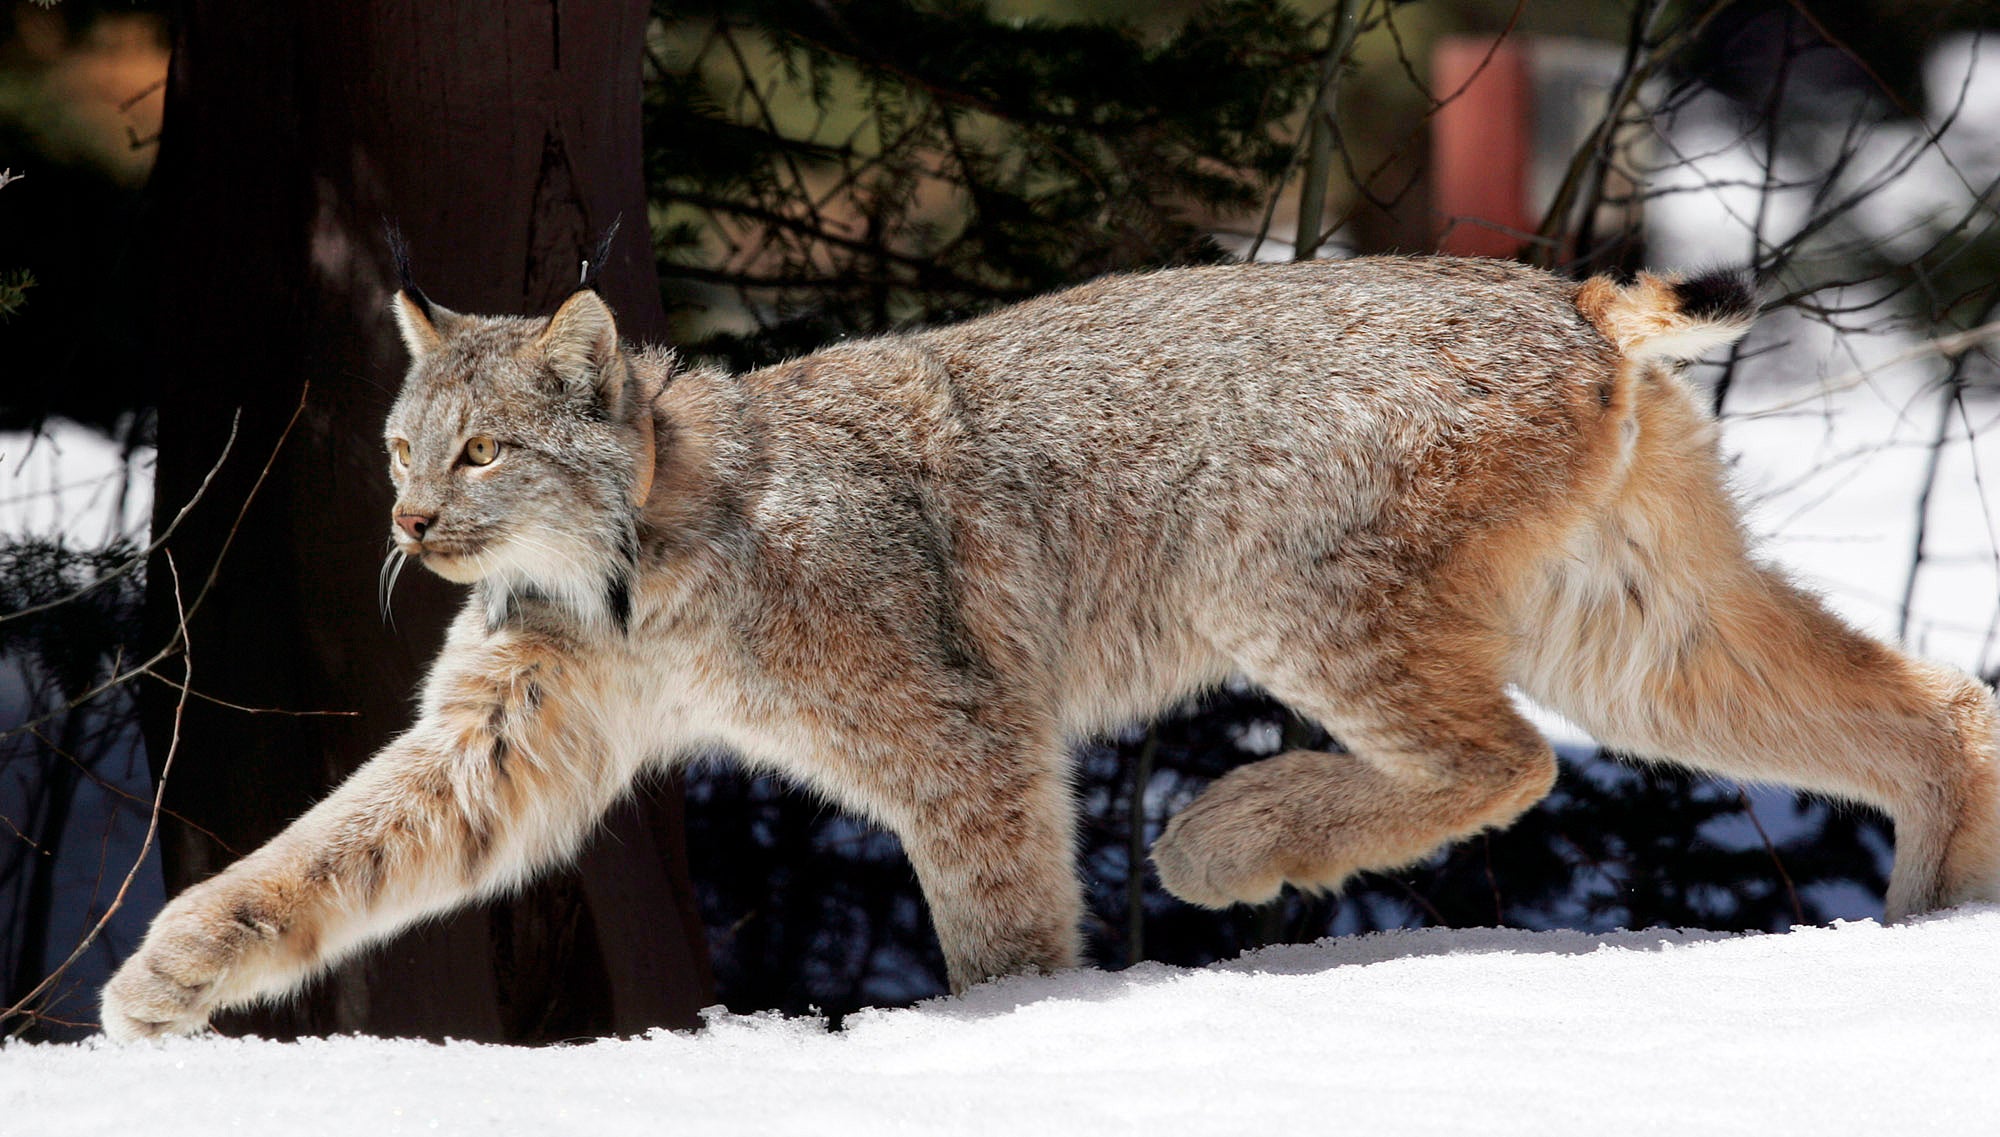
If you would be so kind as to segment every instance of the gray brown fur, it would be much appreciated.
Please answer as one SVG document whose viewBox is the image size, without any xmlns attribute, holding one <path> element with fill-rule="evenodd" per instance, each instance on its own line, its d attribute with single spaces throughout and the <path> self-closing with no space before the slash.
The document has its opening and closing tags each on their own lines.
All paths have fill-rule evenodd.
<svg viewBox="0 0 2000 1137">
<path fill-rule="evenodd" d="M 1991 692 L 1857 635 L 1748 554 L 1708 417 L 1670 363 L 1739 337 L 1748 314 L 1711 280 L 1694 314 L 1666 278 L 1574 283 L 1499 261 L 1375 259 L 1340 263 L 1202 268 L 1106 279 L 954 327 L 850 343 L 744 376 L 679 368 L 670 352 L 619 346 L 608 310 L 585 291 L 549 320 L 475 318 L 396 304 L 416 360 L 387 432 L 413 446 L 398 505 L 437 519 L 405 552 L 476 590 L 427 683 L 418 724 L 270 845 L 173 902 L 104 995 L 105 1028 L 119 1038 L 198 1028 L 215 1008 L 280 994 L 336 956 L 467 897 L 504 888 L 565 855 L 638 772 L 718 747 L 792 777 L 901 836 L 929 901 L 954 984 L 1079 961 L 1070 747 L 1241 672 L 1328 727 L 1353 753 L 1290 752 L 1234 770 L 1171 822 L 1153 853 L 1164 884 L 1186 900 L 1217 907 L 1407 864 L 1460 837 L 1510 821 L 1549 790 L 1554 757 L 1505 694 L 1513 683 L 1631 752 L 1874 803 L 1895 817 L 1900 845 L 1890 915 L 2000 895 L 2000 808 Z M 471 434 L 500 439 L 502 458 L 486 468 L 452 464 Z"/>
</svg>

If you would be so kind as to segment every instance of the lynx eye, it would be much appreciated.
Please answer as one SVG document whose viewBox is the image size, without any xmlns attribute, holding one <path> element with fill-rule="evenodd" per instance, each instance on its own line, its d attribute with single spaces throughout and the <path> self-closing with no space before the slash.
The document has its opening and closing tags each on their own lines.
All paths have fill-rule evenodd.
<svg viewBox="0 0 2000 1137">
<path fill-rule="evenodd" d="M 407 440 L 398 438 L 391 442 L 395 460 L 400 467 L 408 467 L 411 459 L 411 447 Z"/>
<path fill-rule="evenodd" d="M 465 461 L 474 466 L 485 466 L 491 464 L 498 456 L 500 447 L 497 441 L 487 436 L 475 436 L 467 440 L 464 452 Z"/>
</svg>

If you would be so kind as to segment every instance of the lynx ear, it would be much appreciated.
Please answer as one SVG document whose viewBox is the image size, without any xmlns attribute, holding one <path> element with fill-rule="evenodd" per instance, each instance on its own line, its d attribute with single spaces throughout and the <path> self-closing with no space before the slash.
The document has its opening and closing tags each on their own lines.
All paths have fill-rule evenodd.
<svg viewBox="0 0 2000 1137">
<path fill-rule="evenodd" d="M 439 322 L 452 314 L 427 301 L 421 292 L 399 291 L 393 295 L 391 306 L 404 343 L 413 361 L 423 358 L 438 347 L 443 337 Z"/>
<path fill-rule="evenodd" d="M 449 331 L 455 314 L 431 302 L 422 289 L 415 285 L 408 246 L 397 224 L 385 218 L 385 235 L 392 266 L 400 287 L 391 300 L 391 309 L 397 321 L 402 338 L 413 362 L 435 350 Z"/>
<path fill-rule="evenodd" d="M 594 291 L 584 289 L 576 292 L 558 309 L 537 342 L 552 368 L 565 384 L 581 391 L 592 391 L 608 403 L 614 403 L 624 384 L 622 370 L 613 366 L 618 360 L 618 334 L 612 312 Z"/>
</svg>

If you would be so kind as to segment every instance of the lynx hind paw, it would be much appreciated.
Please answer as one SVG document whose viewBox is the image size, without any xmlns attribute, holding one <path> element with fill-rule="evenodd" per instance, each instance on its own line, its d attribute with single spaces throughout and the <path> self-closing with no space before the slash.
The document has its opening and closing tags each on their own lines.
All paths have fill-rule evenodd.
<svg viewBox="0 0 2000 1137">
<path fill-rule="evenodd" d="M 1162 885 L 1182 900 L 1205 907 L 1224 908 L 1234 904 L 1259 905 L 1274 900 L 1285 884 L 1314 894 L 1339 890 L 1360 866 L 1355 859 L 1356 850 L 1340 843 L 1338 828 L 1329 829 L 1324 819 L 1328 809 L 1313 790 L 1325 780 L 1328 757 L 1316 751 L 1293 751 L 1237 768 L 1210 785 L 1195 801 L 1173 818 L 1151 851 Z"/>
<path fill-rule="evenodd" d="M 1209 794 L 1172 819 L 1150 851 L 1161 884 L 1178 899 L 1203 907 L 1221 909 L 1236 904 L 1263 904 L 1275 898 L 1285 880 L 1270 851 L 1269 836 L 1239 823 L 1224 810 L 1206 808 Z"/>
</svg>

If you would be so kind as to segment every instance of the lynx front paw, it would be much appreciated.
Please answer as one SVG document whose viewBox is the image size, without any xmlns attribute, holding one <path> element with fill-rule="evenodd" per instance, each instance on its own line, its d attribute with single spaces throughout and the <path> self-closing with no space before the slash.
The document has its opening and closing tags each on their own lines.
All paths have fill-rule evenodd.
<svg viewBox="0 0 2000 1137">
<path fill-rule="evenodd" d="M 205 1026 L 211 1013 L 221 1005 L 224 985 L 240 967 L 248 950 L 275 937 L 277 929 L 254 915 L 249 905 L 234 903 L 215 889 L 196 889 L 170 904 L 155 921 L 142 944 L 106 985 L 101 998 L 102 1027 L 107 1035 L 118 1042 L 166 1035 L 195 1033 Z"/>
</svg>

